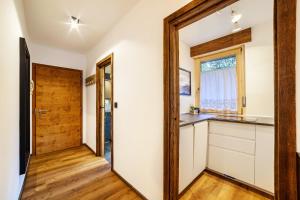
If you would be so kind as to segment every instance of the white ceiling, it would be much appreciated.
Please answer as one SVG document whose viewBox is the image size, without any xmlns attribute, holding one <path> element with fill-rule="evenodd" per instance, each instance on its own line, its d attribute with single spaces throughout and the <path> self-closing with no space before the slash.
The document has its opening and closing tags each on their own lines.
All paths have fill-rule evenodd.
<svg viewBox="0 0 300 200">
<path fill-rule="evenodd" d="M 251 27 L 258 24 L 262 24 L 269 21 L 273 19 L 273 0 L 241 0 L 225 8 L 218 13 L 215 13 L 188 26 L 180 30 L 179 35 L 181 41 L 182 41 L 191 47 L 202 43 L 207 42 L 232 33 L 233 25 L 231 21 L 231 11 L 232 9 L 239 13 L 243 15 L 240 21 L 239 20 L 240 25 L 243 29 Z"/>
<path fill-rule="evenodd" d="M 139 0 L 23 0 L 24 2 L 26 19 L 31 40 L 37 43 L 68 50 L 84 53 L 96 44 L 106 32 L 116 24 L 118 20 L 128 12 Z M 74 16 L 80 18 L 81 24 L 77 30 L 75 29 L 71 30 L 68 23 L 70 16 Z"/>
</svg>

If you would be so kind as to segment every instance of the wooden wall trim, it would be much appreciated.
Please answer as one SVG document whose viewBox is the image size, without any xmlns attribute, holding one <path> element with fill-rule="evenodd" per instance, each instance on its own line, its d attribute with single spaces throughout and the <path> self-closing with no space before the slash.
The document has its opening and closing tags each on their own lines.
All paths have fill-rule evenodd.
<svg viewBox="0 0 300 200">
<path fill-rule="evenodd" d="M 296 29 L 296 0 L 274 0 L 274 21 L 275 61 L 275 127 L 275 199 L 282 200 L 288 199 L 293 200 L 297 200 L 296 171 L 296 159 L 295 155 L 296 149 L 296 128 L 295 73 Z M 164 19 L 164 200 L 174 200 L 178 199 L 178 180 L 179 162 L 178 158 L 179 142 L 179 93 L 178 80 L 179 76 L 178 55 L 178 30 L 223 8 L 239 0 L 194 0 L 188 4 Z"/>
<path fill-rule="evenodd" d="M 141 199 L 146 200 L 148 199 L 140 192 L 127 181 L 126 180 L 126 179 L 121 176 L 118 172 L 113 169 L 112 168 L 112 172 L 119 178 L 131 189 L 132 189 Z"/>
<path fill-rule="evenodd" d="M 276 199 L 283 200 L 287 199 L 292 200 L 297 200 L 296 159 L 295 155 L 296 149 L 296 80 L 296 12 L 296 0 L 275 0 L 274 21 L 274 32 L 275 54 L 275 133 L 275 192 Z"/>
<path fill-rule="evenodd" d="M 92 153 L 96 155 L 96 153 L 87 143 L 83 143 L 83 146 L 86 146 Z"/>
<path fill-rule="evenodd" d="M 300 192 L 300 153 L 297 153 L 297 167 L 298 171 L 297 172 L 297 178 L 298 176 L 297 180 L 298 179 L 297 183 L 298 187 L 297 186 L 298 190 L 298 200 L 300 199 L 299 190 Z"/>
<path fill-rule="evenodd" d="M 180 198 L 189 190 L 190 190 L 193 185 L 205 174 L 205 171 L 203 171 L 195 178 L 194 178 L 192 182 L 181 192 L 180 193 L 178 196 Z"/>
<path fill-rule="evenodd" d="M 251 28 L 247 28 L 247 29 L 229 35 L 204 43 L 191 47 L 190 52 L 191 57 L 195 57 L 201 55 L 215 51 L 223 49 L 242 44 L 249 42 L 251 42 L 252 38 L 251 36 L 252 34 Z"/>
</svg>

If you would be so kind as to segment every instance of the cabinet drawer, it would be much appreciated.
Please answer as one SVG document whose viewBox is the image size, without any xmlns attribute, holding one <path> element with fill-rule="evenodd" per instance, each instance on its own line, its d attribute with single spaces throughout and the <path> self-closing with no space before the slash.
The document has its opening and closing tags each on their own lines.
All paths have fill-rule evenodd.
<svg viewBox="0 0 300 200">
<path fill-rule="evenodd" d="M 246 154 L 233 151 L 220 148 L 219 147 L 209 146 L 208 164 L 208 168 L 216 171 L 220 173 L 225 174 L 245 182 L 247 183 L 254 184 L 254 156 L 248 155 Z"/>
<path fill-rule="evenodd" d="M 213 134 L 209 134 L 209 144 L 215 146 L 224 148 L 230 150 L 236 151 L 253 155 L 255 154 L 255 141 L 251 140 L 244 139 L 233 137 L 223 135 Z"/>
<path fill-rule="evenodd" d="M 216 134 L 223 135 L 231 136 L 241 138 L 252 140 L 255 140 L 255 125 L 243 124 L 239 123 L 223 122 L 219 122 L 212 121 L 209 125 L 209 132 L 212 133 Z"/>
</svg>

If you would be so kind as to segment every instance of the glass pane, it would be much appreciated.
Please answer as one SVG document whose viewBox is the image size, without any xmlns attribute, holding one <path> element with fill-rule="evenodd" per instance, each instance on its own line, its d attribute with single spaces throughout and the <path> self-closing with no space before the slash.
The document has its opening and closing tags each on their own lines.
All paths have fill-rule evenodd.
<svg viewBox="0 0 300 200">
<path fill-rule="evenodd" d="M 225 68 L 235 67 L 236 65 L 236 56 L 234 55 L 232 56 L 230 56 L 216 59 L 203 62 L 201 62 L 201 72 L 205 72 L 212 71 Z"/>
<path fill-rule="evenodd" d="M 214 111 L 221 112 L 226 111 L 233 112 L 237 112 L 237 79 L 236 66 L 237 62 L 236 60 L 236 56 L 234 55 L 211 60 L 200 63 L 201 67 L 200 102 L 200 106 L 201 110 Z"/>
</svg>

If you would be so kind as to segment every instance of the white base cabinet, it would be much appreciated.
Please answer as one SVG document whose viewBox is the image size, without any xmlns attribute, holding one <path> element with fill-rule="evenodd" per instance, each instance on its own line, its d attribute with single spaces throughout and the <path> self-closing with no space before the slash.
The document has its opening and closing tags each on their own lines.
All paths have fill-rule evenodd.
<svg viewBox="0 0 300 200">
<path fill-rule="evenodd" d="M 209 136 L 208 159 L 208 168 L 220 173 L 227 175 L 249 184 L 254 185 L 269 192 L 274 193 L 274 126 L 267 126 L 242 124 L 227 122 L 210 122 L 209 127 Z"/>
<path fill-rule="evenodd" d="M 218 172 L 235 178 L 242 181 L 250 184 L 254 184 L 254 156 L 238 152 L 225 149 L 213 146 L 209 146 L 209 153 L 208 168 Z"/>
<path fill-rule="evenodd" d="M 208 121 L 203 121 L 205 122 L 200 122 L 193 125 L 185 126 L 180 128 L 179 152 L 179 192 L 181 192 L 206 168 L 207 148 L 208 126 Z"/>
<path fill-rule="evenodd" d="M 180 192 L 186 188 L 193 180 L 193 176 L 192 172 L 193 168 L 193 149 L 194 129 L 193 125 L 188 125 L 190 126 L 185 126 L 180 128 L 179 152 L 179 192 Z"/>
<path fill-rule="evenodd" d="M 193 175 L 193 179 L 195 179 L 201 172 L 205 170 L 207 163 L 207 154 L 208 134 L 208 122 L 206 121 L 203 122 L 194 124 L 194 156 Z"/>
<path fill-rule="evenodd" d="M 262 188 L 270 192 L 274 193 L 274 129 L 273 127 L 265 126 L 256 126 L 256 146 L 255 167 L 255 185 L 260 188 Z"/>
<path fill-rule="evenodd" d="M 268 126 L 254 125 L 226 122 L 204 121 L 186 126 L 180 128 L 179 153 L 179 192 L 181 192 L 207 167 L 212 170 L 232 177 L 244 182 L 265 190 L 274 194 L 274 126 Z"/>
</svg>

